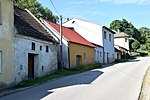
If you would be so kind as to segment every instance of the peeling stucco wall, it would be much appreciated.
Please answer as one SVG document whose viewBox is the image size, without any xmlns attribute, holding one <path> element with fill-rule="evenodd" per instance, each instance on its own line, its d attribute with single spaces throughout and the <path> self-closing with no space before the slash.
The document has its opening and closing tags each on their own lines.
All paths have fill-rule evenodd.
<svg viewBox="0 0 150 100">
<path fill-rule="evenodd" d="M 1 12 L 2 24 L 0 26 L 0 50 L 2 53 L 2 72 L 0 74 L 0 88 L 4 88 L 9 86 L 12 85 L 13 85 L 14 79 L 14 75 L 13 71 L 14 67 L 13 60 L 14 53 L 13 42 L 13 29 L 14 17 L 13 12 L 14 14 L 13 8 L 13 4 L 12 0 L 0 0 L 1 6 Z"/>
<path fill-rule="evenodd" d="M 57 70 L 57 45 L 52 43 L 53 42 L 47 42 L 42 40 L 36 39 L 29 37 L 19 35 L 15 35 L 14 43 L 15 53 L 14 57 L 15 71 L 15 79 L 16 83 L 17 83 L 23 80 L 27 80 L 28 78 L 28 54 L 34 54 L 34 76 L 36 77 L 40 77 L 44 75 L 48 74 L 56 70 Z M 35 50 L 31 50 L 32 44 L 33 41 L 35 44 Z M 49 48 L 49 52 L 46 52 L 46 46 L 50 47 Z M 40 46 L 42 46 L 42 50 L 40 50 Z"/>
</svg>

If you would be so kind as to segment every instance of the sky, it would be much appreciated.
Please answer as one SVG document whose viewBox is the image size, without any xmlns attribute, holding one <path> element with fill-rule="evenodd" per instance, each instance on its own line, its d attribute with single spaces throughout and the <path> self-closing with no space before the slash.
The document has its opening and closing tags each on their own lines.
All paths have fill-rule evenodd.
<svg viewBox="0 0 150 100">
<path fill-rule="evenodd" d="M 56 9 L 57 9 L 58 13 L 57 13 L 52 4 L 50 0 L 38 0 L 44 7 L 48 7 L 53 13 L 53 14 L 58 16 L 61 15 L 64 17 L 62 18 L 77 18 L 88 21 L 94 23 L 107 26 L 108 27 L 113 20 L 122 20 L 123 18 L 130 22 L 137 28 L 143 27 L 147 27 L 150 28 L 150 0 L 52 0 L 53 4 L 54 4 Z M 58 14 L 59 12 L 59 15 Z"/>
</svg>

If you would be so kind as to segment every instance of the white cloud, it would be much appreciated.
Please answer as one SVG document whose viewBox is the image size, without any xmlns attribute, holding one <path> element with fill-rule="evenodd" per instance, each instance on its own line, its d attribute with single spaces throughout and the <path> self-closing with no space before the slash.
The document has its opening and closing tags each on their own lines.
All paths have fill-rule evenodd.
<svg viewBox="0 0 150 100">
<path fill-rule="evenodd" d="M 141 5 L 146 4 L 150 4 L 150 0 L 98 0 L 101 2 L 109 2 L 117 4 L 136 4 L 140 5 L 143 4 Z"/>
<path fill-rule="evenodd" d="M 91 4 L 103 2 L 107 2 L 117 4 L 132 4 L 145 5 L 150 4 L 150 0 L 74 0 L 73 2 L 72 0 L 72 4 Z"/>
</svg>

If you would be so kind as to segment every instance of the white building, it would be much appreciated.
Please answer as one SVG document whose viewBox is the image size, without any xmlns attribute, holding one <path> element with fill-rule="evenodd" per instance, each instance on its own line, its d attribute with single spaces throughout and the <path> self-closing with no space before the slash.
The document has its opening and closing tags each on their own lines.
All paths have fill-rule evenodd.
<svg viewBox="0 0 150 100">
<path fill-rule="evenodd" d="M 128 53 L 129 53 L 129 35 L 126 34 L 122 32 L 117 32 L 114 36 L 114 40 L 115 48 L 119 50 L 121 54 L 119 54 L 119 52 L 115 54 L 115 59 L 120 59 L 122 58 L 117 55 L 124 56 Z"/>
<path fill-rule="evenodd" d="M 15 83 L 21 82 L 20 81 L 34 78 L 44 76 L 42 75 L 46 75 L 56 70 L 57 70 L 57 43 L 55 39 L 48 33 L 42 25 L 28 10 L 24 10 L 17 7 L 14 7 L 14 24 L 15 28 L 14 35 L 14 69 L 15 77 L 14 75 Z"/>
<path fill-rule="evenodd" d="M 114 62 L 114 53 L 115 55 L 114 46 L 114 32 L 110 30 L 110 29 L 105 26 L 99 25 L 93 23 L 78 19 L 72 18 L 74 19 L 71 19 L 63 24 L 63 26 L 72 28 L 79 33 L 79 34 L 92 43 L 95 44 L 96 48 L 95 49 L 95 62 L 108 63 Z"/>
</svg>

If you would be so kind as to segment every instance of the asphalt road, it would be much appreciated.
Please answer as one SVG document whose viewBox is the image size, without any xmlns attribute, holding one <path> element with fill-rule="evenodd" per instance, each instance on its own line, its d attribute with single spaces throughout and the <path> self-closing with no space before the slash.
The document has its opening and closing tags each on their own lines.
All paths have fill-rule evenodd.
<svg viewBox="0 0 150 100">
<path fill-rule="evenodd" d="M 106 65 L 102 68 L 93 70 L 78 74 L 72 75 L 48 82 L 48 83 L 33 87 L 7 96 L 0 98 L 0 100 L 138 100 L 139 92 L 140 94 L 141 85 L 144 75 L 147 69 L 150 64 L 150 57 L 146 57 L 138 59 L 127 62 L 111 65 Z"/>
</svg>

